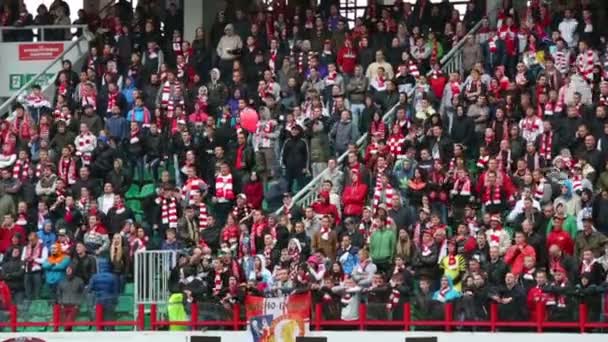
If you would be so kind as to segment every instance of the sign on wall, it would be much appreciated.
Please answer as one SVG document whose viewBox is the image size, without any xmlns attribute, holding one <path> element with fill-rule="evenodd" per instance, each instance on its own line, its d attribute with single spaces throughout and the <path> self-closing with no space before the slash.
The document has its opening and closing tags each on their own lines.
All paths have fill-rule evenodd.
<svg viewBox="0 0 608 342">
<path fill-rule="evenodd" d="M 58 57 L 64 50 L 64 43 L 24 43 L 19 45 L 19 61 L 36 61 L 38 60 L 51 61 Z"/>
<path fill-rule="evenodd" d="M 30 73 L 28 74 L 10 74 L 9 79 L 9 90 L 18 90 L 36 76 L 37 74 Z M 39 77 L 35 83 L 39 85 L 43 88 L 52 82 L 55 76 L 55 75 L 51 73 L 47 73 Z"/>
</svg>

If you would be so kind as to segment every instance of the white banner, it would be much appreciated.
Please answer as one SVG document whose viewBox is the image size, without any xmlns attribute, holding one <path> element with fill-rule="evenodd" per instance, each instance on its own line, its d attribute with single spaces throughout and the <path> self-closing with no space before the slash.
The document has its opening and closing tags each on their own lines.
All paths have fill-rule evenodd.
<svg viewBox="0 0 608 342">
<path fill-rule="evenodd" d="M 422 332 L 392 332 L 370 331 L 313 331 L 306 335 L 311 336 L 327 337 L 327 342 L 367 342 L 371 341 L 394 342 L 405 342 L 405 337 L 436 337 L 438 342 L 486 342 L 490 340 L 494 342 L 513 342 L 514 338 L 519 342 L 537 342 L 542 339 L 553 342 L 570 342 L 574 340 L 588 342 L 606 342 L 606 334 L 591 334 L 543 333 L 539 334 L 535 333 L 444 333 Z M 42 333 L 20 333 L 12 334 L 0 333 L 0 342 L 113 342 L 119 340 L 123 340 L 131 342 L 148 342 L 152 341 L 171 342 L 190 342 L 191 336 L 220 336 L 222 342 L 241 342 L 250 340 L 250 334 L 245 331 L 232 332 L 222 331 L 208 331 L 203 333 L 195 332 L 96 332 Z"/>
</svg>

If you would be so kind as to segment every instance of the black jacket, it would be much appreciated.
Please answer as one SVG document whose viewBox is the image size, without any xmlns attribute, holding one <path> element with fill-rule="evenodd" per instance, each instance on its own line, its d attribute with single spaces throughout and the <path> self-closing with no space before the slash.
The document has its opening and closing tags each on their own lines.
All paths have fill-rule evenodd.
<svg viewBox="0 0 608 342">
<path fill-rule="evenodd" d="M 308 168 L 309 149 L 306 141 L 299 136 L 293 137 L 293 136 L 287 139 L 282 148 L 281 160 L 282 164 L 289 170 L 295 171 L 298 170 L 302 170 Z"/>
</svg>

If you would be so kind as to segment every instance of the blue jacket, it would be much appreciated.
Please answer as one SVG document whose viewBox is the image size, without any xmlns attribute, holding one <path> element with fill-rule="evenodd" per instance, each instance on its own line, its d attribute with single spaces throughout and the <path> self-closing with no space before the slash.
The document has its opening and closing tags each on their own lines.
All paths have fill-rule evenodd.
<svg viewBox="0 0 608 342">
<path fill-rule="evenodd" d="M 39 229 L 41 230 L 38 230 L 37 234 L 43 245 L 50 251 L 52 245 L 56 242 L 57 238 L 55 233 L 51 231 L 52 232 L 47 232 L 43 229 Z"/>
<path fill-rule="evenodd" d="M 130 108 L 134 105 L 135 99 L 133 95 L 136 89 L 133 81 L 130 86 L 125 86 L 122 91 L 123 96 L 124 96 L 129 108 Z"/>
<path fill-rule="evenodd" d="M 341 249 L 338 252 L 337 261 L 339 261 L 342 266 L 344 273 L 350 275 L 354 269 L 359 263 L 358 254 L 358 248 L 351 246 L 349 250 L 346 251 Z"/>
<path fill-rule="evenodd" d="M 67 256 L 65 256 L 62 261 L 57 264 L 52 264 L 46 261 L 42 264 L 42 267 L 45 272 L 45 277 L 47 285 L 56 285 L 64 279 L 66 275 L 65 270 L 70 264 L 70 258 Z"/>
<path fill-rule="evenodd" d="M 89 290 L 94 296 L 96 304 L 100 304 L 104 306 L 110 306 L 115 305 L 120 291 L 118 278 L 114 274 L 110 272 L 110 264 L 106 261 L 98 261 L 98 273 L 91 277 L 89 285 Z"/>
<path fill-rule="evenodd" d="M 461 293 L 453 288 L 453 281 L 451 277 L 447 276 L 446 276 L 449 286 L 448 284 L 449 289 L 443 296 L 440 294 L 440 290 L 435 291 L 432 298 L 434 300 L 442 301 L 443 302 L 447 302 L 452 301 L 461 297 Z"/>
<path fill-rule="evenodd" d="M 128 121 L 123 117 L 119 115 L 119 116 L 112 115 L 111 117 L 107 118 L 105 127 L 109 134 L 109 136 L 116 138 L 119 142 L 124 140 L 128 138 L 129 134 L 129 128 Z"/>
</svg>

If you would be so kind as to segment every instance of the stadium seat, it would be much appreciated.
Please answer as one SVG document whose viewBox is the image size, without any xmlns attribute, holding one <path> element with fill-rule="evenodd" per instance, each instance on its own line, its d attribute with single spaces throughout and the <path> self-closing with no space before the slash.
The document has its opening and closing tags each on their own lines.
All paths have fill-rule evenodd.
<svg viewBox="0 0 608 342">
<path fill-rule="evenodd" d="M 124 293 L 125 297 L 126 295 L 133 296 L 134 292 L 134 283 L 126 283 L 124 289 Z"/>
<path fill-rule="evenodd" d="M 156 195 L 156 188 L 155 184 L 151 183 L 149 183 L 142 186 L 140 191 L 139 196 L 140 199 L 144 199 Z"/>
<path fill-rule="evenodd" d="M 127 200 L 125 204 L 133 213 L 143 213 L 143 208 L 139 199 L 130 199 L 132 200 Z"/>
<path fill-rule="evenodd" d="M 139 197 L 140 189 L 140 188 L 138 185 L 134 184 L 132 184 L 129 188 L 127 192 L 125 194 L 125 199 L 129 200 L 131 199 L 135 199 Z"/>
<path fill-rule="evenodd" d="M 123 313 L 131 313 L 133 312 L 134 304 L 133 296 L 131 295 L 123 295 L 118 298 L 118 303 L 116 308 L 116 312 Z"/>
</svg>

